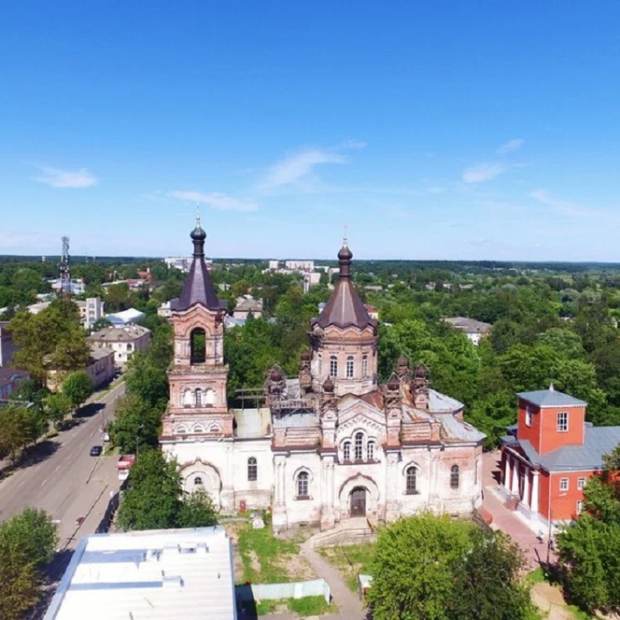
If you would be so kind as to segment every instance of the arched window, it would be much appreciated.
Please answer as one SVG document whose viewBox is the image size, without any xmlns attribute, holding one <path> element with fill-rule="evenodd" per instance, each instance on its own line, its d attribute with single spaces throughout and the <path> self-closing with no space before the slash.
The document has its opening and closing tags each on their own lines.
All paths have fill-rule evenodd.
<svg viewBox="0 0 620 620">
<path fill-rule="evenodd" d="M 202 424 L 195 424 L 192 429 L 193 432 L 196 433 L 204 433 L 205 431 L 204 426 L 203 428 Z"/>
<path fill-rule="evenodd" d="M 203 486 L 203 482 L 202 477 L 199 476 L 195 476 L 194 479 L 194 486 Z"/>
<path fill-rule="evenodd" d="M 349 461 L 351 456 L 351 445 L 350 441 L 346 441 L 343 445 L 343 458 L 345 461 Z"/>
<path fill-rule="evenodd" d="M 367 446 L 367 460 L 371 461 L 374 460 L 375 454 L 375 443 L 373 440 L 369 440 Z"/>
<path fill-rule="evenodd" d="M 335 377 L 333 378 L 337 377 L 338 371 L 338 364 L 337 357 L 335 356 L 331 356 L 330 359 L 330 376 Z"/>
<path fill-rule="evenodd" d="M 247 463 L 247 471 L 248 481 L 257 481 L 257 461 L 255 457 L 249 457 Z"/>
<path fill-rule="evenodd" d="M 203 394 L 201 389 L 197 388 L 195 391 L 195 403 L 196 407 L 202 407 L 203 403 L 203 397 L 202 399 Z"/>
<path fill-rule="evenodd" d="M 213 389 L 206 389 L 204 393 L 204 404 L 207 406 L 213 406 L 215 402 L 215 393 Z"/>
<path fill-rule="evenodd" d="M 450 473 L 450 487 L 453 489 L 458 489 L 460 482 L 460 471 L 458 465 L 452 465 Z"/>
<path fill-rule="evenodd" d="M 191 407 L 193 404 L 193 397 L 192 392 L 189 388 L 184 390 L 183 395 L 183 406 L 186 407 Z"/>
<path fill-rule="evenodd" d="M 206 360 L 206 336 L 204 328 L 195 328 L 190 335 L 190 360 L 191 364 L 203 364 Z"/>
<path fill-rule="evenodd" d="M 354 360 L 353 356 L 349 356 L 347 357 L 346 366 L 346 377 L 351 379 L 354 375 Z"/>
<path fill-rule="evenodd" d="M 354 451 L 355 461 L 359 461 L 363 459 L 363 432 L 357 432 L 354 438 Z"/>
<path fill-rule="evenodd" d="M 303 471 L 298 474 L 296 483 L 297 489 L 297 498 L 307 498 L 308 496 L 309 476 L 307 471 Z"/>
<path fill-rule="evenodd" d="M 365 355 L 362 358 L 362 376 L 367 378 L 368 374 L 368 357 L 369 356 Z"/>
<path fill-rule="evenodd" d="M 417 468 L 414 466 L 409 466 L 406 470 L 406 494 L 417 494 Z"/>
</svg>

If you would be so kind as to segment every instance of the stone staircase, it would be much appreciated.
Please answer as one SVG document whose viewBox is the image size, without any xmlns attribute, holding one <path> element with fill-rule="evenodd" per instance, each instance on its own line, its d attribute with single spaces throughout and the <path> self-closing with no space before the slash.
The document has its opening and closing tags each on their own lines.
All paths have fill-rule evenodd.
<svg viewBox="0 0 620 620">
<path fill-rule="evenodd" d="M 374 529 L 366 517 L 353 517 L 344 519 L 337 524 L 335 528 L 318 533 L 308 540 L 308 542 L 312 548 L 342 544 L 349 544 L 358 543 L 367 540 L 372 540 L 376 537 Z"/>
</svg>

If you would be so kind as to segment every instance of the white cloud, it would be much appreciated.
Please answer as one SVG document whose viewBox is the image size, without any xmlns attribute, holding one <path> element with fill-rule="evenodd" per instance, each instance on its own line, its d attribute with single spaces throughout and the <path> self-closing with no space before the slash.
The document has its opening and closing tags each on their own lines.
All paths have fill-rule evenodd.
<svg viewBox="0 0 620 620">
<path fill-rule="evenodd" d="M 218 192 L 203 193 L 198 191 L 188 190 L 178 190 L 169 192 L 169 196 L 177 199 L 203 205 L 218 210 L 247 212 L 256 211 L 259 205 L 254 202 L 243 200 Z"/>
<path fill-rule="evenodd" d="M 563 214 L 571 216 L 580 215 L 585 215 L 592 214 L 588 210 L 574 203 L 560 199 L 554 196 L 546 190 L 542 189 L 537 189 L 530 192 L 530 197 L 545 206 L 547 206 Z"/>
<path fill-rule="evenodd" d="M 84 168 L 77 170 L 64 170 L 46 166 L 40 167 L 41 175 L 35 178 L 37 182 L 45 184 L 55 188 L 84 188 L 93 186 L 97 184 L 98 180 L 88 169 Z"/>
<path fill-rule="evenodd" d="M 510 140 L 499 146 L 496 152 L 501 155 L 509 154 L 518 150 L 522 147 L 526 140 L 519 138 L 515 138 Z"/>
<path fill-rule="evenodd" d="M 485 182 L 491 180 L 506 171 L 507 167 L 502 164 L 498 163 L 481 163 L 465 169 L 462 174 L 462 181 L 469 184 Z"/>
<path fill-rule="evenodd" d="M 319 165 L 330 164 L 341 164 L 347 161 L 346 157 L 337 152 L 324 149 L 314 148 L 299 151 L 279 161 L 271 166 L 261 184 L 261 188 L 266 189 L 271 189 L 296 183 L 311 174 L 315 167 Z"/>
</svg>

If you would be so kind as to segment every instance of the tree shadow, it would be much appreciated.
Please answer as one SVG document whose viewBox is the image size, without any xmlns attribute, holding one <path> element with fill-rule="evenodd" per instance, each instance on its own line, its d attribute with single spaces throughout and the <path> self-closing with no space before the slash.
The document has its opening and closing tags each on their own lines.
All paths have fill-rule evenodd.
<svg viewBox="0 0 620 620">
<path fill-rule="evenodd" d="M 74 416 L 75 419 L 89 418 L 95 415 L 99 412 L 104 408 L 105 408 L 105 404 L 101 403 L 89 403 L 78 409 Z"/>
<path fill-rule="evenodd" d="M 47 459 L 55 453 L 60 446 L 59 442 L 47 439 L 24 449 L 18 459 L 14 462 L 8 462 L 0 471 L 0 480 L 8 476 L 18 470 L 41 462 Z"/>
</svg>

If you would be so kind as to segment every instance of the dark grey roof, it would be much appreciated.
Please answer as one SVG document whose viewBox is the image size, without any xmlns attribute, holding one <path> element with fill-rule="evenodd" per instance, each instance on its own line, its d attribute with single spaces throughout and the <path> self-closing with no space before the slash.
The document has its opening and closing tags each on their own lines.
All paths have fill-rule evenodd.
<svg viewBox="0 0 620 620">
<path fill-rule="evenodd" d="M 190 270 L 184 284 L 182 292 L 179 298 L 171 300 L 170 306 L 173 311 L 184 311 L 196 304 L 200 304 L 212 310 L 218 310 L 223 307 L 217 295 L 204 259 L 201 257 L 194 257 Z"/>
<path fill-rule="evenodd" d="M 376 322 L 369 315 L 351 281 L 350 270 L 352 254 L 345 242 L 338 255 L 340 270 L 339 279 L 331 296 L 315 323 L 324 328 L 331 325 L 343 328 L 353 326 L 363 329 L 369 325 L 375 326 Z"/>
<path fill-rule="evenodd" d="M 584 401 L 573 397 L 567 394 L 557 391 L 551 386 L 546 390 L 542 390 L 516 393 L 518 397 L 528 402 L 540 407 L 563 406 L 584 406 L 588 404 Z"/>
<path fill-rule="evenodd" d="M 548 471 L 601 470 L 603 465 L 602 460 L 603 455 L 611 452 L 616 446 L 620 445 L 620 426 L 608 427 L 596 427 L 586 424 L 585 433 L 585 440 L 583 445 L 564 446 L 553 451 L 540 455 L 528 440 L 518 440 L 512 436 L 503 438 L 504 443 L 511 445 L 519 445 L 529 460 L 533 463 L 541 466 Z"/>
<path fill-rule="evenodd" d="M 204 259 L 204 245 L 206 237 L 205 231 L 201 227 L 198 219 L 196 225 L 190 234 L 194 248 L 193 255 L 193 261 L 179 298 L 171 300 L 170 307 L 172 311 L 184 311 L 196 304 L 200 304 L 212 310 L 219 310 L 224 307 L 218 298 Z"/>
</svg>

